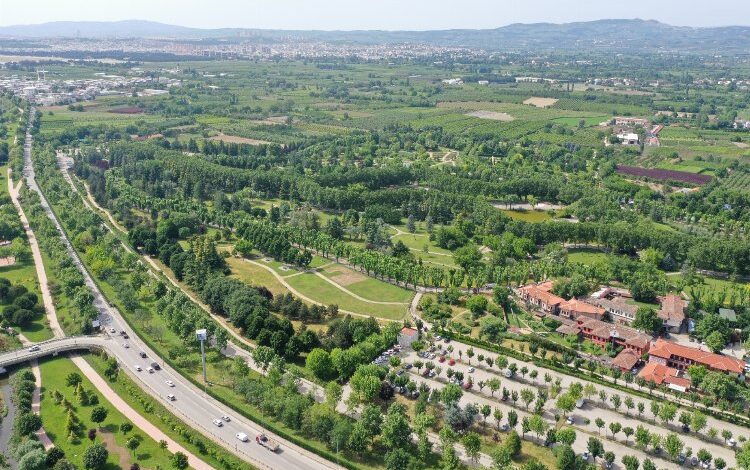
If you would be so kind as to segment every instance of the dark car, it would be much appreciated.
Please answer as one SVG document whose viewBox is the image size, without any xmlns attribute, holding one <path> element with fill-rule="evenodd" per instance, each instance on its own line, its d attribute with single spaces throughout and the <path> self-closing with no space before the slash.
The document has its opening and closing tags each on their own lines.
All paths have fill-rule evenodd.
<svg viewBox="0 0 750 470">
<path fill-rule="evenodd" d="M 151 365 L 152 368 L 158 371 L 159 370 L 161 369 L 158 363 L 156 362 L 152 362 Z"/>
<path fill-rule="evenodd" d="M 142 358 L 146 358 L 147 356 L 145 352 L 140 352 L 140 357 Z"/>
</svg>

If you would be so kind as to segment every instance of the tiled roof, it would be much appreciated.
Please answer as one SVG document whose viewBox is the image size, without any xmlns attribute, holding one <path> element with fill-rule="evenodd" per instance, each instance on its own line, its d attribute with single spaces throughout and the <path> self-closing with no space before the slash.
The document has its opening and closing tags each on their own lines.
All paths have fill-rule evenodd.
<svg viewBox="0 0 750 470">
<path fill-rule="evenodd" d="M 542 285 L 526 285 L 528 286 L 521 287 L 520 291 L 524 293 L 529 297 L 540 301 L 548 305 L 556 305 L 565 302 L 564 298 L 559 297 L 544 289 Z"/>
<path fill-rule="evenodd" d="M 714 370 L 729 372 L 739 374 L 743 372 L 745 364 L 742 360 L 723 355 L 697 349 L 660 339 L 659 338 L 650 351 L 650 355 L 666 359 L 670 359 L 673 355 L 678 358 L 690 360 Z"/>
<path fill-rule="evenodd" d="M 657 314 L 663 320 L 671 324 L 681 324 L 685 318 L 685 309 L 688 303 L 678 295 L 671 294 L 666 296 L 665 296 L 660 299 L 661 307 Z"/>
<path fill-rule="evenodd" d="M 554 331 L 563 335 L 576 335 L 580 333 L 580 329 L 577 326 L 567 325 L 564 324 L 560 326 Z"/>
<path fill-rule="evenodd" d="M 580 326 L 591 330 L 591 334 L 605 340 L 615 337 L 622 339 L 624 343 L 641 349 L 645 348 L 650 342 L 651 337 L 639 331 L 619 324 L 614 324 L 582 316 L 576 320 Z"/>
<path fill-rule="evenodd" d="M 638 362 L 640 358 L 638 355 L 631 350 L 627 349 L 623 349 L 612 361 L 612 365 L 620 368 L 624 370 L 631 370 Z"/>
<path fill-rule="evenodd" d="M 638 376 L 648 381 L 654 382 L 658 385 L 665 383 L 677 385 L 686 388 L 690 388 L 690 380 L 683 377 L 678 376 L 679 372 L 675 369 L 655 362 L 648 362 L 640 372 Z"/>
<path fill-rule="evenodd" d="M 605 310 L 602 308 L 580 300 L 574 298 L 570 300 L 565 302 L 560 305 L 560 309 L 563 311 L 570 311 L 575 313 L 596 315 L 600 317 L 605 314 Z"/>
<path fill-rule="evenodd" d="M 634 316 L 637 310 L 637 305 L 628 304 L 623 300 L 619 297 L 617 297 L 616 300 L 612 300 L 605 298 L 596 299 L 595 303 L 601 307 L 607 310 L 615 310 L 620 311 L 627 312 Z"/>
<path fill-rule="evenodd" d="M 418 330 L 417 330 L 413 328 L 404 327 L 400 330 L 400 334 L 407 336 L 414 336 L 418 334 Z"/>
</svg>

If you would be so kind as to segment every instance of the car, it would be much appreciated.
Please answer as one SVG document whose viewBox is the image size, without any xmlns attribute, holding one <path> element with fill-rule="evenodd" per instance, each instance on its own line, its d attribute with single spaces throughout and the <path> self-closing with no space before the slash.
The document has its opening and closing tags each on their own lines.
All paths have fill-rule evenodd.
<svg viewBox="0 0 750 470">
<path fill-rule="evenodd" d="M 567 424 L 572 425 L 575 423 L 574 418 L 572 416 L 568 416 L 566 419 Z"/>
<path fill-rule="evenodd" d="M 165 383 L 170 387 L 175 387 L 175 386 L 174 382 L 170 380 L 166 380 Z"/>
<path fill-rule="evenodd" d="M 223 422 L 221 419 L 217 418 L 212 420 L 213 424 L 217 426 L 217 427 L 221 427 L 223 426 Z"/>
<path fill-rule="evenodd" d="M 684 433 L 688 433 L 690 432 L 690 428 L 689 425 L 685 424 L 683 424 L 682 426 L 682 430 Z"/>
<path fill-rule="evenodd" d="M 454 359 L 450 359 L 448 362 L 448 365 L 453 366 L 457 363 L 456 362 Z"/>
<path fill-rule="evenodd" d="M 589 457 L 589 453 L 588 451 L 584 451 L 581 455 L 581 457 L 584 461 L 588 461 Z"/>
<path fill-rule="evenodd" d="M 140 357 L 143 358 L 147 358 L 147 354 L 144 352 L 140 352 Z"/>
<path fill-rule="evenodd" d="M 124 334 L 123 337 L 125 339 L 129 339 L 129 335 L 128 334 Z"/>
<path fill-rule="evenodd" d="M 708 462 L 701 462 L 701 467 L 704 469 L 709 469 L 710 467 L 710 463 Z"/>
<path fill-rule="evenodd" d="M 121 330 L 119 334 L 122 336 L 126 335 L 126 332 L 123 330 Z"/>
<path fill-rule="evenodd" d="M 156 362 L 151 362 L 150 366 L 157 371 L 159 371 L 161 369 L 160 365 Z"/>
<path fill-rule="evenodd" d="M 737 441 L 733 438 L 730 438 L 727 442 L 728 446 L 731 447 L 735 447 L 737 445 Z"/>
<path fill-rule="evenodd" d="M 41 349 L 39 345 L 32 345 L 28 350 L 29 352 L 33 352 L 40 351 Z"/>
<path fill-rule="evenodd" d="M 475 368 L 473 367 L 469 367 L 468 370 L 469 373 L 473 373 L 475 372 Z"/>
<path fill-rule="evenodd" d="M 408 369 L 407 370 L 412 368 L 414 366 L 410 363 L 407 363 L 403 365 L 404 369 Z"/>
<path fill-rule="evenodd" d="M 225 422 L 230 422 L 231 420 L 231 418 L 227 415 L 222 415 L 221 419 Z"/>
<path fill-rule="evenodd" d="M 441 356 L 438 358 L 438 362 L 440 363 L 444 363 L 446 359 L 445 356 Z"/>
<path fill-rule="evenodd" d="M 109 329 L 109 333 L 114 334 L 116 333 L 116 329 L 114 327 L 110 327 Z"/>
<path fill-rule="evenodd" d="M 396 372 L 397 377 L 398 376 L 400 376 L 404 374 L 405 372 L 405 370 L 401 369 Z"/>
<path fill-rule="evenodd" d="M 451 339 L 450 341 L 450 338 L 446 337 L 445 339 L 444 337 L 444 342 L 446 343 L 450 343 Z"/>
<path fill-rule="evenodd" d="M 249 439 L 248 438 L 247 434 L 246 434 L 242 432 L 239 432 L 235 434 L 236 438 L 242 442 L 248 442 Z"/>
<path fill-rule="evenodd" d="M 136 371 L 140 372 L 142 371 L 142 367 L 139 365 L 135 365 L 135 367 L 134 367 Z"/>
<path fill-rule="evenodd" d="M 123 347 L 127 349 L 128 347 L 129 349 L 129 344 L 125 342 L 124 344 L 123 342 Z"/>
<path fill-rule="evenodd" d="M 175 401 L 176 399 L 175 395 L 171 394 L 168 394 L 167 397 L 168 400 L 171 401 Z"/>
<path fill-rule="evenodd" d="M 435 339 L 438 341 L 439 341 L 443 338 L 439 335 L 435 335 Z"/>
<path fill-rule="evenodd" d="M 152 367 L 148 367 L 147 370 L 148 372 L 152 374 L 153 372 L 154 374 L 154 369 Z"/>
<path fill-rule="evenodd" d="M 694 466 L 698 465 L 698 458 L 696 456 L 692 456 L 690 459 L 690 463 L 693 467 Z"/>
</svg>

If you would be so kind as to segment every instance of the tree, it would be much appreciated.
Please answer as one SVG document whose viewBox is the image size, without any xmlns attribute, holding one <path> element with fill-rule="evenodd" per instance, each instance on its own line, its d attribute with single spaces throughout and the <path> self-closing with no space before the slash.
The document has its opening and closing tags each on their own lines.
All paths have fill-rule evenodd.
<svg viewBox="0 0 750 470">
<path fill-rule="evenodd" d="M 331 408 L 335 409 L 338 403 L 341 399 L 343 392 L 342 386 L 338 382 L 332 381 L 326 384 L 325 390 L 326 402 Z"/>
<path fill-rule="evenodd" d="M 557 441 L 563 444 L 572 446 L 576 438 L 576 434 L 574 429 L 567 427 L 556 430 L 556 437 Z"/>
<path fill-rule="evenodd" d="M 66 385 L 70 387 L 75 387 L 82 382 L 82 378 L 80 374 L 76 372 L 72 372 L 66 376 Z"/>
<path fill-rule="evenodd" d="M 557 450 L 557 468 L 560 470 L 574 470 L 579 469 L 578 460 L 574 452 L 570 446 L 565 445 L 561 445 Z"/>
<path fill-rule="evenodd" d="M 723 470 L 726 466 L 726 462 L 723 458 L 719 457 L 718 457 L 714 459 L 714 467 L 718 470 Z"/>
<path fill-rule="evenodd" d="M 101 429 L 101 424 L 107 417 L 108 411 L 105 407 L 101 406 L 96 406 L 98 407 L 93 408 L 91 414 L 91 421 L 97 424 Z"/>
<path fill-rule="evenodd" d="M 611 451 L 606 451 L 604 454 L 603 458 L 606 463 L 608 467 L 611 467 L 615 460 L 615 454 Z"/>
<path fill-rule="evenodd" d="M 702 463 L 707 464 L 712 460 L 712 456 L 710 452 L 709 452 L 705 449 L 701 448 L 696 454 L 697 457 Z"/>
<path fill-rule="evenodd" d="M 83 458 L 84 467 L 89 470 L 93 470 L 101 468 L 105 465 L 109 454 L 106 448 L 101 444 L 97 443 L 90 446 L 84 451 Z M 182 470 L 186 467 L 183 467 L 179 470 Z"/>
<path fill-rule="evenodd" d="M 43 470 L 47 469 L 46 462 L 47 457 L 43 449 L 35 449 L 25 454 L 18 460 L 17 467 L 18 470 Z"/>
<path fill-rule="evenodd" d="M 41 417 L 33 413 L 27 412 L 20 415 L 16 418 L 15 424 L 17 431 L 21 436 L 25 436 L 30 435 L 40 429 L 42 425 Z"/>
<path fill-rule="evenodd" d="M 674 461 L 682 450 L 684 445 L 683 443 L 675 433 L 669 433 L 666 438 L 664 442 L 664 447 L 666 451 Z"/>
<path fill-rule="evenodd" d="M 141 443 L 141 439 L 137 436 L 134 435 L 129 438 L 126 442 L 126 447 L 130 450 L 133 455 L 135 455 L 135 452 L 140 445 Z"/>
<path fill-rule="evenodd" d="M 385 466 L 387 470 L 399 470 L 407 468 L 410 460 L 410 456 L 408 452 L 401 448 L 395 448 L 386 452 L 384 460 Z"/>
<path fill-rule="evenodd" d="M 595 459 L 604 455 L 604 446 L 600 440 L 592 436 L 593 437 L 589 437 L 587 444 L 587 449 L 594 459 Z"/>
<path fill-rule="evenodd" d="M 633 328 L 641 329 L 649 333 L 654 334 L 659 332 L 663 326 L 663 322 L 661 318 L 659 318 L 655 310 L 649 307 L 639 307 L 636 312 L 635 318 L 632 324 Z"/>
<path fill-rule="evenodd" d="M 326 381 L 335 376 L 335 371 L 329 353 L 325 350 L 321 348 L 314 348 L 308 355 L 306 359 L 306 366 L 318 378 Z"/>
<path fill-rule="evenodd" d="M 671 422 L 675 418 L 677 411 L 677 406 L 671 403 L 665 403 L 661 408 L 659 412 L 659 417 L 665 424 Z"/>
<path fill-rule="evenodd" d="M 269 366 L 274 359 L 277 355 L 275 351 L 271 347 L 265 346 L 259 346 L 254 348 L 251 354 L 254 363 L 264 371 L 266 371 Z"/>
<path fill-rule="evenodd" d="M 603 419 L 598 417 L 595 419 L 595 423 L 596 425 L 599 429 L 599 434 L 601 433 L 601 429 L 605 426 L 605 423 Z"/>
<path fill-rule="evenodd" d="M 171 463 L 173 467 L 179 470 L 183 470 L 187 468 L 189 464 L 187 456 L 183 453 L 178 451 L 173 455 L 171 459 Z"/>
<path fill-rule="evenodd" d="M 628 443 L 630 436 L 632 436 L 634 433 L 634 429 L 631 427 L 627 426 L 623 428 L 623 432 L 626 436 L 626 443 Z"/>
<path fill-rule="evenodd" d="M 478 462 L 480 454 L 481 442 L 480 436 L 474 432 L 469 432 L 462 438 L 462 443 L 466 451 L 467 456 L 471 458 L 474 463 Z"/>
<path fill-rule="evenodd" d="M 506 470 L 510 465 L 512 461 L 512 457 L 510 451 L 505 446 L 501 446 L 496 448 L 491 451 L 491 456 L 493 463 L 493 469 L 498 470 Z"/>
<path fill-rule="evenodd" d="M 696 410 L 691 415 L 691 425 L 692 429 L 696 432 L 700 432 L 706 427 L 707 423 L 707 417 L 702 413 Z"/>
<path fill-rule="evenodd" d="M 571 412 L 575 407 L 576 401 L 574 397 L 570 393 L 566 393 L 559 396 L 556 402 L 557 407 L 563 414 L 563 416 L 567 416 L 567 414 Z"/>
<path fill-rule="evenodd" d="M 710 348 L 712 352 L 716 353 L 721 351 L 724 347 L 726 343 L 725 337 L 721 332 L 717 331 L 712 331 L 704 340 L 706 345 Z"/>
<path fill-rule="evenodd" d="M 642 466 L 643 470 L 657 470 L 657 468 L 651 459 L 647 458 L 645 458 L 642 464 Z"/>
<path fill-rule="evenodd" d="M 403 405 L 397 404 L 393 404 L 389 408 L 381 429 L 381 439 L 386 448 L 392 449 L 405 447 L 410 441 L 411 430 L 406 415 L 406 410 Z"/>
<path fill-rule="evenodd" d="M 741 469 L 746 470 L 750 470 L 750 441 L 747 441 L 742 447 L 736 455 L 737 464 Z"/>
<path fill-rule="evenodd" d="M 626 470 L 637 470 L 639 466 L 639 461 L 636 457 L 629 455 L 627 455 L 622 457 L 622 462 Z"/>
<path fill-rule="evenodd" d="M 511 430 L 503 444 L 504 447 L 507 448 L 512 458 L 519 456 L 522 448 L 522 443 L 520 437 L 515 430 Z"/>
<path fill-rule="evenodd" d="M 621 423 L 617 422 L 613 422 L 609 424 L 609 428 L 612 434 L 613 438 L 615 438 L 622 428 L 622 427 Z"/>
<path fill-rule="evenodd" d="M 120 430 L 123 434 L 127 434 L 128 433 L 133 429 L 133 425 L 132 424 L 128 422 L 125 422 L 120 425 Z"/>
<path fill-rule="evenodd" d="M 535 395 L 532 389 L 527 388 L 523 388 L 520 392 L 520 396 L 522 401 L 524 402 L 526 409 L 528 409 L 530 404 L 534 399 Z"/>
</svg>

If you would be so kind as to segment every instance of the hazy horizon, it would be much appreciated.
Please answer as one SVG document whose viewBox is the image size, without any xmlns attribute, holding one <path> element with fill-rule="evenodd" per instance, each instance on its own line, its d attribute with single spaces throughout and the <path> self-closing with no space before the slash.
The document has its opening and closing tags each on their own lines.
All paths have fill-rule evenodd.
<svg viewBox="0 0 750 470">
<path fill-rule="evenodd" d="M 358 4 L 344 0 L 325 0 L 313 2 L 304 0 L 278 0 L 274 2 L 255 0 L 213 0 L 208 8 L 205 2 L 193 0 L 163 0 L 157 2 L 142 0 L 102 4 L 93 4 L 86 0 L 28 0 L 22 3 L 0 3 L 0 26 L 38 24 L 56 21 L 107 21 L 144 20 L 197 28 L 237 28 L 323 30 L 424 30 L 447 29 L 489 29 L 516 23 L 563 23 L 609 19 L 634 19 L 655 20 L 672 25 L 701 27 L 749 25 L 750 22 L 738 23 L 737 18 L 750 18 L 750 2 L 718 5 L 704 2 L 688 5 L 690 1 L 665 0 L 661 2 L 633 0 L 625 7 L 613 8 L 607 4 L 590 0 L 566 1 L 544 0 L 530 0 L 524 3 L 486 0 L 463 0 L 458 8 L 454 2 L 418 0 L 408 1 L 386 0 L 376 3 Z"/>
</svg>

